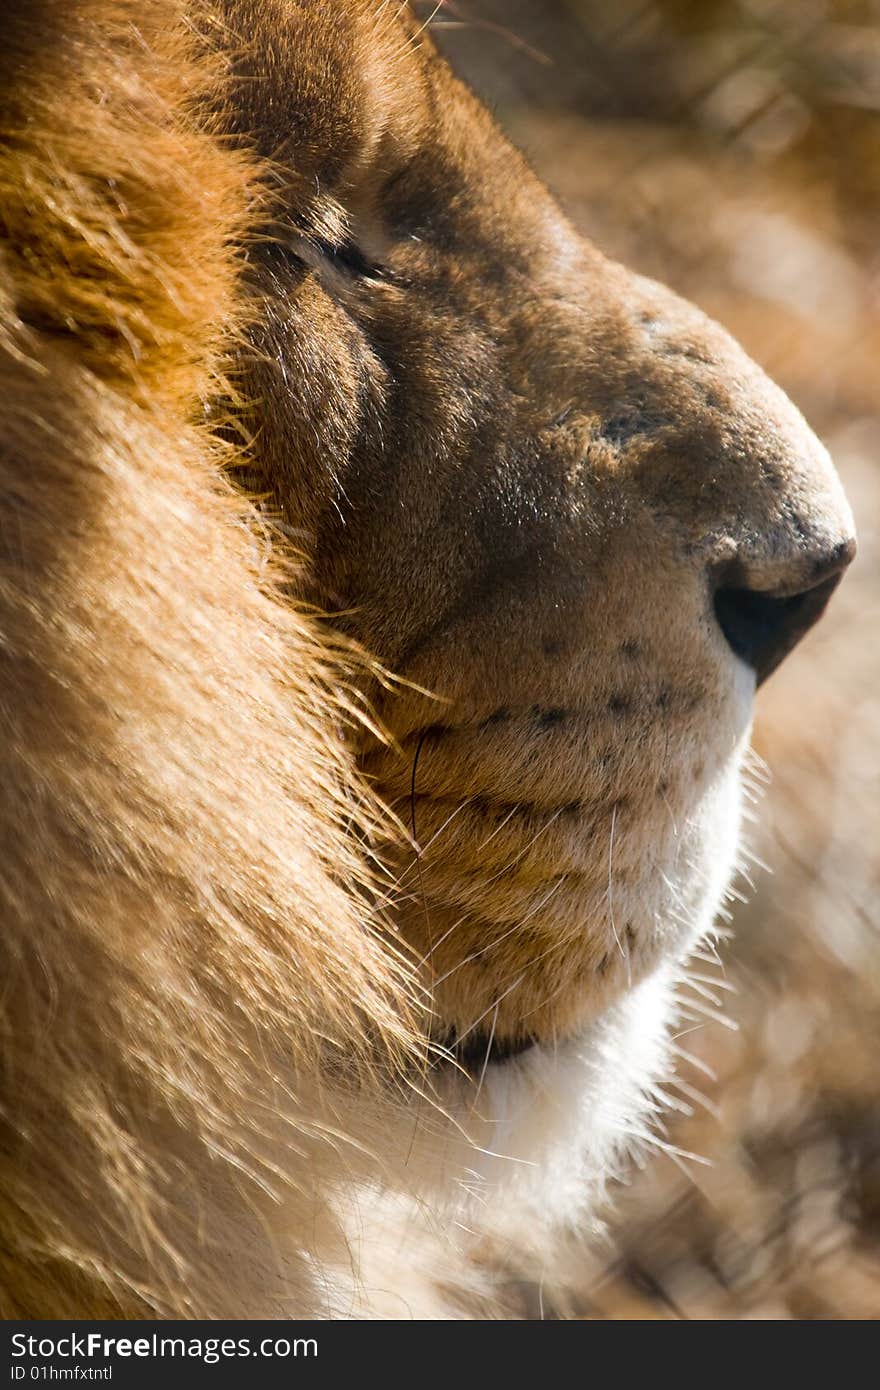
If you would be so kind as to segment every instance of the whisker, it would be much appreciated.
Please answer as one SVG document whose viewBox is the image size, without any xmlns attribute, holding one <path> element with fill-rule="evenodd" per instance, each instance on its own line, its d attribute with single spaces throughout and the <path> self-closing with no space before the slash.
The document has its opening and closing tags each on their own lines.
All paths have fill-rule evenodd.
<svg viewBox="0 0 880 1390">
<path fill-rule="evenodd" d="M 608 882 L 607 897 L 609 917 L 612 933 L 621 957 L 626 962 L 628 987 L 631 987 L 631 966 L 628 955 L 625 951 L 618 935 L 614 918 L 612 864 L 617 808 L 616 803 L 612 808 L 608 858 Z"/>
<path fill-rule="evenodd" d="M 498 1014 L 498 1004 L 496 1003 L 494 1010 L 493 1018 L 481 1071 L 474 1098 L 473 1105 L 475 1106 L 481 1091 L 485 1077 L 489 1062 L 497 1024 Z"/>
<path fill-rule="evenodd" d="M 549 820 L 544 823 L 512 860 L 505 864 L 503 868 L 487 879 L 481 879 L 481 885 L 487 885 L 491 884 L 515 867 L 534 845 L 543 833 L 551 827 L 561 815 L 564 808 L 560 807 Z"/>
<path fill-rule="evenodd" d="M 469 913 L 464 913 L 439 937 L 436 943 L 432 943 L 431 951 L 420 958 L 417 964 L 420 967 L 426 964 L 428 959 L 428 955 L 437 950 L 459 926 L 468 920 Z"/>
<path fill-rule="evenodd" d="M 481 844 L 478 849 L 482 851 L 503 829 L 517 812 L 519 808 L 514 804 L 510 809 L 501 822 Z"/>
<path fill-rule="evenodd" d="M 494 1009 L 497 1009 L 501 1002 L 520 985 L 525 978 L 526 972 L 523 972 L 502 994 L 498 996 L 492 1004 L 469 1025 L 469 1027 L 457 1036 L 457 1042 L 461 1042 L 465 1038 L 476 1028 L 486 1015 Z"/>
<path fill-rule="evenodd" d="M 565 875 L 554 882 L 551 888 L 537 904 L 523 917 L 516 920 L 510 928 L 499 936 L 469 955 L 452 967 L 434 982 L 436 987 L 442 984 L 460 969 L 476 960 L 490 950 L 495 948 L 520 929 L 540 911 L 565 882 Z"/>
<path fill-rule="evenodd" d="M 467 799 L 455 808 L 441 825 L 432 835 L 423 847 L 414 842 L 415 858 L 404 869 L 397 880 L 398 886 L 403 886 L 405 880 L 422 856 L 424 856 L 439 837 L 459 814 L 474 802 L 475 796 Z"/>
<path fill-rule="evenodd" d="M 421 853 L 418 847 L 416 819 L 416 784 L 418 759 L 428 731 L 423 731 L 414 752 L 411 778 L 410 801 L 412 839 L 415 847 L 419 884 L 423 904 L 426 936 L 428 944 L 428 958 L 433 962 L 433 945 L 431 935 L 430 917 L 421 864 Z M 416 1104 L 409 1147 L 404 1166 L 410 1162 L 421 1117 L 421 1095 Z M 431 982 L 430 991 L 433 995 L 433 963 L 431 963 Z"/>
</svg>

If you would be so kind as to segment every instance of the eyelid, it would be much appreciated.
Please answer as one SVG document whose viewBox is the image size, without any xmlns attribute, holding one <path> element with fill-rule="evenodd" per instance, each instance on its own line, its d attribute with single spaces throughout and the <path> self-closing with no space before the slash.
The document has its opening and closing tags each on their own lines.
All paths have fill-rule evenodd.
<svg viewBox="0 0 880 1390">
<path fill-rule="evenodd" d="M 328 267 L 350 278 L 373 279 L 384 279 L 388 276 L 384 268 L 370 261 L 353 240 L 349 239 L 338 244 L 312 236 L 297 236 L 284 242 L 286 249 L 311 268 L 318 270 Z"/>
<path fill-rule="evenodd" d="M 355 242 L 349 240 L 339 245 L 318 241 L 312 243 L 319 252 L 328 260 L 344 269 L 350 274 L 365 278 L 381 278 L 382 270 L 369 262 Z"/>
</svg>

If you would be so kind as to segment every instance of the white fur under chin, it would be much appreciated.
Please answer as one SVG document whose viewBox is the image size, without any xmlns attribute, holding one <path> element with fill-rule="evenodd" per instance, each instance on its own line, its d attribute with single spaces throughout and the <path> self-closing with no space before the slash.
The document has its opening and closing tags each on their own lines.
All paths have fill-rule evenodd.
<svg viewBox="0 0 880 1390">
<path fill-rule="evenodd" d="M 346 1192 L 339 1205 L 348 1237 L 350 1261 L 329 1274 L 328 1316 L 406 1319 L 505 1315 L 479 1310 L 492 1305 L 491 1281 L 479 1257 L 497 1262 L 510 1252 L 511 1263 L 538 1280 L 552 1270 L 559 1240 L 574 1232 L 599 1237 L 608 1184 L 624 1174 L 633 1154 L 650 1142 L 660 1105 L 656 1089 L 672 1072 L 669 1034 L 676 1015 L 675 993 L 686 970 L 686 956 L 709 931 L 732 874 L 738 840 L 741 798 L 737 754 L 699 809 L 704 868 L 701 902 L 680 956 L 663 963 L 613 1005 L 579 1037 L 551 1046 L 536 1046 L 508 1061 L 488 1066 L 480 1082 L 450 1074 L 440 1096 L 448 1118 L 421 1137 L 416 1119 L 398 1136 L 408 1157 L 389 1182 Z"/>
<path fill-rule="evenodd" d="M 478 1126 L 469 1126 L 477 1144 L 469 1209 L 489 1194 L 504 1191 L 504 1201 L 493 1214 L 491 1198 L 482 1207 L 481 1224 L 503 1231 L 513 1207 L 517 1221 L 532 1218 L 552 1227 L 578 1220 L 581 1215 L 596 1209 L 608 1180 L 618 1172 L 624 1154 L 643 1134 L 651 1087 L 667 1066 L 666 1026 L 671 1013 L 672 972 L 664 968 L 640 984 L 583 1037 L 561 1043 L 555 1050 L 537 1045 L 518 1058 L 488 1069 L 476 1107 L 488 1117 Z"/>
<path fill-rule="evenodd" d="M 351 1260 L 331 1281 L 331 1317 L 418 1318 L 480 1316 L 481 1301 L 491 1297 L 490 1280 L 472 1259 L 481 1249 L 497 1260 L 510 1250 L 514 1262 L 537 1278 L 550 1263 L 558 1232 L 575 1227 L 598 1234 L 597 1216 L 608 1182 L 622 1171 L 627 1155 L 649 1136 L 653 1107 L 652 1086 L 667 1070 L 667 1031 L 672 1009 L 673 971 L 663 969 L 641 984 L 583 1038 L 562 1043 L 555 1051 L 536 1046 L 518 1058 L 488 1067 L 478 1098 L 462 1103 L 457 1118 L 471 1140 L 465 1161 L 461 1141 L 439 1154 L 432 1179 L 422 1171 L 410 1189 L 363 1188 L 342 1202 Z"/>
</svg>

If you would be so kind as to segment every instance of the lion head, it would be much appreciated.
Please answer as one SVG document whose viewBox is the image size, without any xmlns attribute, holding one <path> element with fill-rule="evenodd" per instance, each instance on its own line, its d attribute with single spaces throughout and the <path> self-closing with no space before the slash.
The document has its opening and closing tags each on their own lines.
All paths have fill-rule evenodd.
<svg viewBox="0 0 880 1390">
<path fill-rule="evenodd" d="M 610 262 L 580 236 L 407 10 L 369 0 L 45 0 L 24 7 L 12 26 L 0 126 L 3 445 L 3 708 L 9 729 L 2 795 L 8 1053 L 0 1176 L 0 1279 L 13 1312 L 291 1313 L 344 1307 L 346 1203 L 378 1241 L 412 1196 L 456 1207 L 467 1174 L 523 1187 L 533 1214 L 554 1208 L 568 1224 L 592 1207 L 618 1150 L 645 1127 L 650 1088 L 662 1063 L 676 972 L 711 925 L 735 864 L 743 767 L 755 689 L 819 615 L 854 550 L 852 519 L 828 456 L 793 406 L 722 330 L 672 293 Z"/>
<path fill-rule="evenodd" d="M 415 21 L 353 4 L 330 26 L 322 6 L 254 7 L 258 56 L 283 32 L 291 57 L 268 69 L 244 63 L 241 126 L 273 160 L 281 187 L 272 239 L 254 253 L 265 305 L 248 389 L 259 402 L 256 453 L 275 507 L 306 555 L 308 592 L 410 689 L 374 700 L 393 741 L 360 748 L 360 767 L 396 811 L 417 847 L 396 857 L 401 881 L 393 920 L 420 960 L 433 1005 L 435 1035 L 463 1055 L 483 1058 L 491 1030 L 495 1054 L 576 1033 L 666 959 L 680 957 L 709 926 L 735 859 L 740 777 L 754 690 L 816 618 L 853 552 L 852 520 L 827 454 L 790 403 L 720 328 L 667 290 L 613 264 L 579 236 L 470 92 L 455 80 Z M 332 142 L 325 133 L 326 111 L 311 100 L 328 54 L 340 78 Z"/>
</svg>

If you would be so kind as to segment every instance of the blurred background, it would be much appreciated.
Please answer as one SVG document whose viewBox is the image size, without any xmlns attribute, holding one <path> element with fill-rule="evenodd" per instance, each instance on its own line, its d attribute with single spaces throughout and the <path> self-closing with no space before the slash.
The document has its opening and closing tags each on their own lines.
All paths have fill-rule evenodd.
<svg viewBox="0 0 880 1390">
<path fill-rule="evenodd" d="M 824 621 L 759 695 L 754 746 L 771 771 L 749 838 L 760 861 L 733 912 L 732 933 L 689 992 L 699 1010 L 681 1020 L 679 1080 L 669 1088 L 668 1151 L 651 1155 L 643 1172 L 618 1193 L 613 1245 L 596 1255 L 578 1257 L 563 1315 L 599 1318 L 880 1318 L 880 547 L 880 0 L 447 0 L 436 9 L 432 0 L 419 10 L 457 69 L 478 91 L 580 227 L 610 255 L 674 287 L 723 323 L 794 399 L 832 451 L 856 512 L 861 554 Z"/>
</svg>

